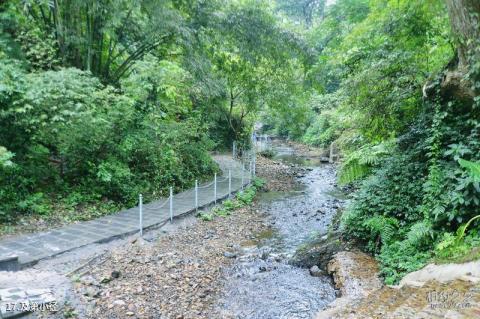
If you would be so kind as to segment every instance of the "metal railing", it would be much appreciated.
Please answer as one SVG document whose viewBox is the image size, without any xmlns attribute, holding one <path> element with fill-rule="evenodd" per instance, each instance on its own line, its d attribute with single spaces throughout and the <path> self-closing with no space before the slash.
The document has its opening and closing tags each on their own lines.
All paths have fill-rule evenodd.
<svg viewBox="0 0 480 319">
<path fill-rule="evenodd" d="M 232 167 L 228 171 L 228 176 L 218 179 L 217 174 L 215 172 L 213 181 L 203 185 L 199 185 L 198 180 L 195 180 L 194 188 L 181 193 L 173 194 L 173 187 L 169 186 L 169 196 L 162 202 L 155 205 L 148 204 L 146 207 L 143 202 L 143 195 L 139 194 L 138 210 L 139 214 L 139 232 L 140 236 L 143 236 L 144 224 L 144 212 L 157 213 L 168 204 L 168 214 L 170 222 L 172 222 L 174 217 L 174 206 L 175 200 L 191 198 L 194 210 L 198 212 L 199 206 L 199 194 L 205 191 L 207 196 L 211 195 L 212 200 L 207 202 L 204 206 L 212 203 L 216 204 L 218 200 L 225 197 L 231 198 L 233 193 L 232 184 Z M 238 157 L 239 150 L 235 142 L 233 144 L 232 151 L 233 159 L 238 160 L 240 166 L 240 178 L 241 182 L 240 189 L 243 190 L 245 186 L 249 184 L 255 176 L 256 162 L 255 150 L 241 150 L 242 157 Z M 218 194 L 217 189 L 217 185 L 228 182 L 228 194 Z"/>
</svg>

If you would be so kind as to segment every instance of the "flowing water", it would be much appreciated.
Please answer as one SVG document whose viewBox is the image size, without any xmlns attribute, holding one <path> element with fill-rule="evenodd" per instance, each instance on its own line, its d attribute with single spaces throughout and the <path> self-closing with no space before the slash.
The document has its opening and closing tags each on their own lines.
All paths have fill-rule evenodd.
<svg viewBox="0 0 480 319">
<path fill-rule="evenodd" d="M 256 319 L 279 318 L 311 318 L 319 311 L 335 299 L 335 291 L 330 278 L 326 276 L 314 277 L 310 275 L 309 270 L 290 265 L 289 261 L 295 251 L 313 239 L 326 233 L 336 211 L 344 202 L 335 186 L 335 171 L 333 166 L 296 155 L 291 148 L 283 145 L 276 147 L 276 159 L 306 167 L 305 176 L 299 178 L 301 187 L 290 192 L 276 192 L 264 193 L 259 200 L 261 210 L 266 212 L 268 223 L 272 226 L 269 230 L 259 234 L 251 241 L 239 243 L 238 247 L 234 247 L 238 252 L 238 257 L 232 267 L 226 271 L 227 279 L 222 300 L 218 306 L 219 312 L 225 317 Z"/>
</svg>

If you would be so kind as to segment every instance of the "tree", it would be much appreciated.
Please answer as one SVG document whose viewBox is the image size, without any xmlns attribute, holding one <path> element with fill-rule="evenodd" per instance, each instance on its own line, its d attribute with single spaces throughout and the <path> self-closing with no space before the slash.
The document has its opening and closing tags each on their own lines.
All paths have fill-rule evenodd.
<svg viewBox="0 0 480 319">
<path fill-rule="evenodd" d="M 45 35 L 53 34 L 58 46 L 58 53 L 64 65 L 73 66 L 83 70 L 88 70 L 106 82 L 117 83 L 122 76 L 128 73 L 134 63 L 159 47 L 172 41 L 182 30 L 182 17 L 169 0 L 156 1 L 142 0 L 88 0 L 84 1 L 66 0 L 43 1 L 35 0 L 23 0 L 23 11 L 31 21 L 32 25 L 41 29 Z"/>
<path fill-rule="evenodd" d="M 304 20 L 307 27 L 312 26 L 313 21 L 317 18 L 321 20 L 324 18 L 326 2 L 325 0 L 279 0 L 278 3 L 278 9 L 279 9 L 285 12 L 289 15 L 296 18 L 300 18 Z"/>
<path fill-rule="evenodd" d="M 480 34 L 480 2 L 477 0 L 447 0 L 447 6 L 451 23 L 457 42 L 459 65 L 460 69 L 469 67 L 470 63 L 469 56 L 475 53 L 478 49 Z"/>
<path fill-rule="evenodd" d="M 278 105 L 279 100 L 285 101 L 281 96 L 286 92 L 281 92 L 276 88 L 286 83 L 294 81 L 297 75 L 292 66 L 297 60 L 302 60 L 304 52 L 299 44 L 295 35 L 280 28 L 277 24 L 274 16 L 269 10 L 266 3 L 261 1 L 250 1 L 240 4 L 233 4 L 220 24 L 222 32 L 218 33 L 215 39 L 211 59 L 219 75 L 225 79 L 225 87 L 226 107 L 220 108 L 235 138 L 240 138 L 247 117 L 254 114 L 263 107 L 274 104 Z"/>
<path fill-rule="evenodd" d="M 444 79 L 441 84 L 441 92 L 443 96 L 453 96 L 469 104 L 471 104 L 480 91 L 480 67 L 477 62 L 480 57 L 480 2 L 476 0 L 447 0 L 447 5 L 452 28 L 455 38 L 457 46 L 457 63 L 447 72 Z"/>
</svg>

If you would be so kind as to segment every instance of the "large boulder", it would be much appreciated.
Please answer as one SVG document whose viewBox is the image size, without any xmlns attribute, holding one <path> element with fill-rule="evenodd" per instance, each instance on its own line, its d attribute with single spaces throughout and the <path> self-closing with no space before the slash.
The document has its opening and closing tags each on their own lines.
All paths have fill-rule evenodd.
<svg viewBox="0 0 480 319">
<path fill-rule="evenodd" d="M 320 237 L 305 245 L 296 251 L 290 262 L 293 265 L 299 267 L 310 268 L 316 265 L 322 270 L 326 270 L 328 263 L 336 253 L 346 249 L 345 244 L 341 241 L 339 232 L 333 233 L 327 236 Z"/>
<path fill-rule="evenodd" d="M 364 298 L 377 291 L 382 287 L 382 283 L 379 277 L 379 270 L 375 259 L 371 256 L 361 252 L 355 251 L 343 251 L 336 254 L 328 264 L 327 269 L 328 273 L 332 275 L 335 286 L 341 292 L 341 298 L 336 299 L 328 308 L 318 313 L 316 319 L 358 318 L 355 313 L 355 304 L 359 302 Z"/>
</svg>

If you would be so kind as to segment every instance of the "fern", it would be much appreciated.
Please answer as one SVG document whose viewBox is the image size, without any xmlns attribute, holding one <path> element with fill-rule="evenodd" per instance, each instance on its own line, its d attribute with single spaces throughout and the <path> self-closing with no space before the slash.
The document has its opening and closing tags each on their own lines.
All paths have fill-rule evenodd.
<svg viewBox="0 0 480 319">
<path fill-rule="evenodd" d="M 345 163 L 341 170 L 340 175 L 339 182 L 342 184 L 347 184 L 359 179 L 365 176 L 370 172 L 370 168 L 369 167 L 365 165 L 361 165 L 358 161 L 359 160 L 352 160 L 350 161 Z"/>
<path fill-rule="evenodd" d="M 428 220 L 424 220 L 416 223 L 412 226 L 407 234 L 407 240 L 413 245 L 415 245 L 419 243 L 424 241 L 427 237 L 432 237 L 433 235 L 432 223 Z"/>
<path fill-rule="evenodd" d="M 377 215 L 366 220 L 363 224 L 366 228 L 367 227 L 374 236 L 379 236 L 383 244 L 388 244 L 394 237 L 397 231 L 398 225 L 398 220 L 394 218 Z"/>
<path fill-rule="evenodd" d="M 371 169 L 382 161 L 384 157 L 391 153 L 394 145 L 394 140 L 390 140 L 383 143 L 372 145 L 369 144 L 362 147 L 358 150 L 351 153 L 343 164 L 340 173 L 339 183 L 343 184 L 347 184 L 366 176 L 370 173 Z"/>
<path fill-rule="evenodd" d="M 464 168 L 466 168 L 471 176 L 474 180 L 480 180 L 480 161 L 474 162 L 469 161 L 461 159 L 458 160 L 458 161 L 460 165 Z M 477 215 L 472 218 L 465 224 L 460 226 L 457 230 L 457 238 L 456 240 L 457 244 L 460 243 L 464 235 L 466 230 L 471 223 L 475 220 L 480 218 L 480 215 Z"/>
<path fill-rule="evenodd" d="M 8 151 L 5 147 L 1 146 L 0 147 L 0 168 L 3 167 L 13 166 L 13 162 L 10 160 L 13 158 L 14 154 Z"/>
<path fill-rule="evenodd" d="M 480 215 L 477 215 L 472 218 L 465 224 L 460 226 L 457 230 L 456 236 L 457 235 L 456 239 L 456 243 L 459 244 L 464 236 L 466 230 L 471 223 L 475 220 L 480 218 Z"/>
<path fill-rule="evenodd" d="M 476 162 L 466 161 L 468 160 L 459 159 L 458 161 L 461 167 L 466 168 L 474 180 L 480 180 L 480 161 Z"/>
</svg>

